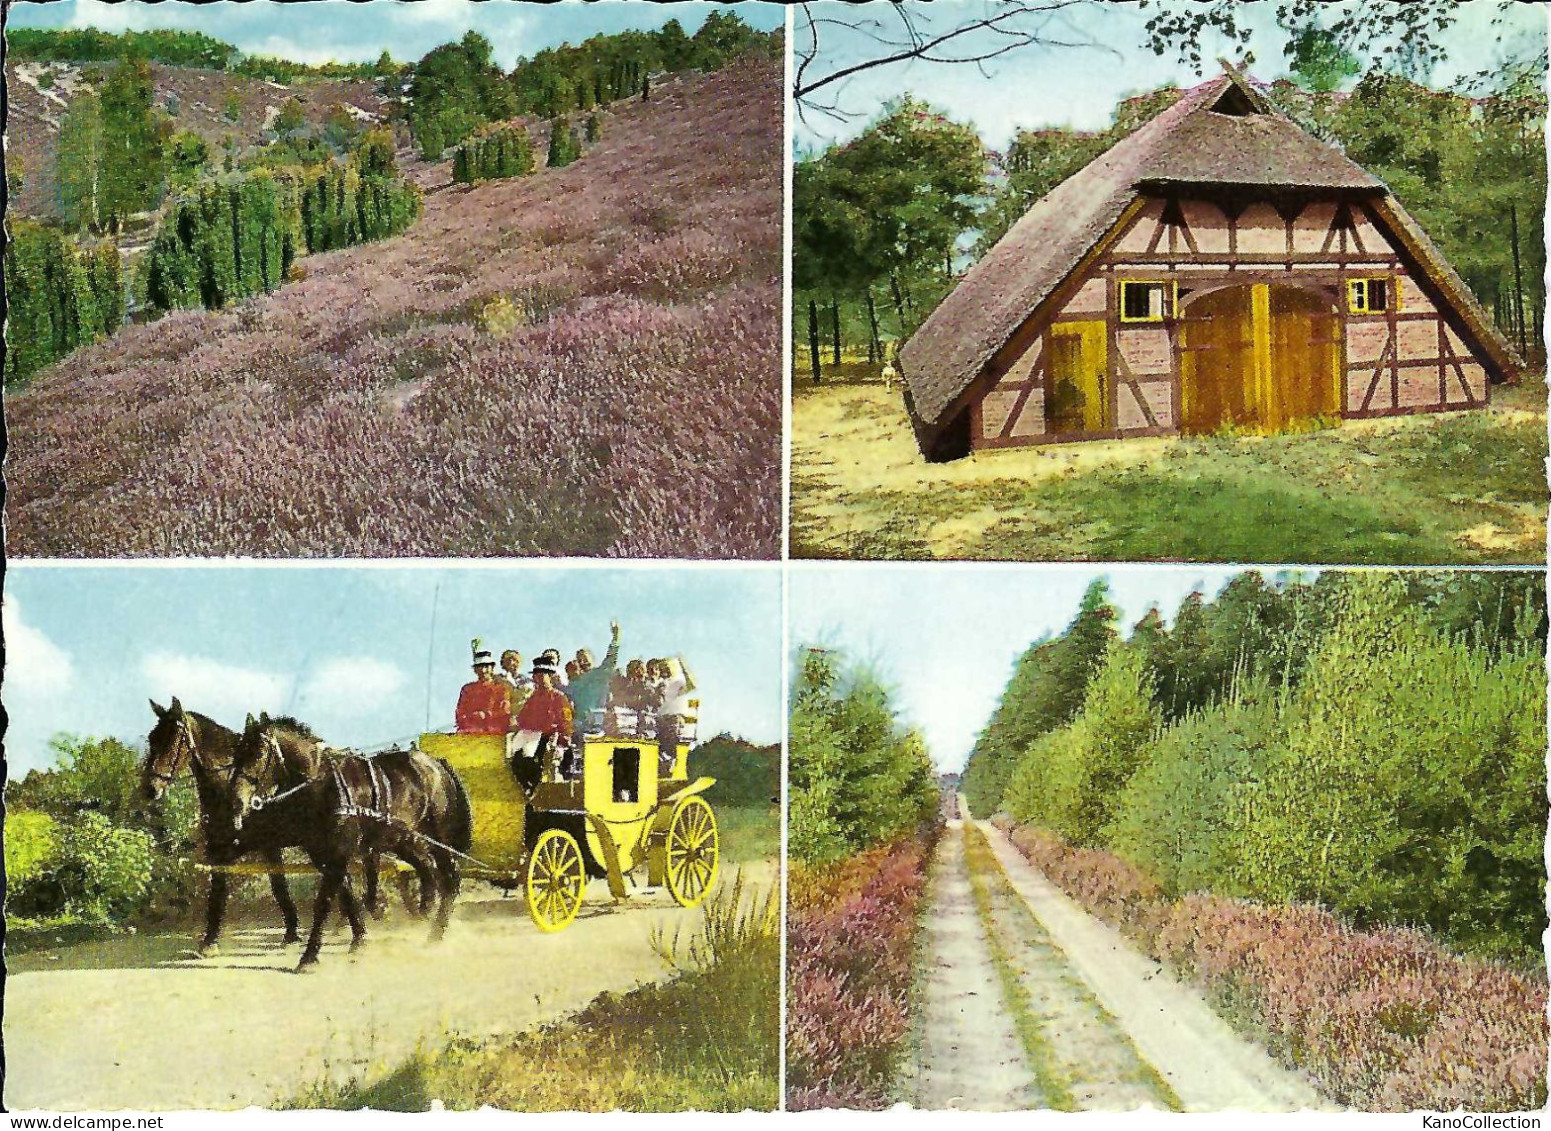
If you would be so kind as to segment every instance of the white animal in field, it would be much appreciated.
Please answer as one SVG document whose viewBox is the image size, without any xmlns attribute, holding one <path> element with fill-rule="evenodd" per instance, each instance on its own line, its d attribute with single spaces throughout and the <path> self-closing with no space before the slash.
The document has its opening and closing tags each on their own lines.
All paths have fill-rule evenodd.
<svg viewBox="0 0 1551 1131">
<path fill-rule="evenodd" d="M 882 377 L 886 390 L 891 389 L 894 381 L 898 379 L 899 374 L 892 362 L 886 362 L 882 370 Z"/>
</svg>

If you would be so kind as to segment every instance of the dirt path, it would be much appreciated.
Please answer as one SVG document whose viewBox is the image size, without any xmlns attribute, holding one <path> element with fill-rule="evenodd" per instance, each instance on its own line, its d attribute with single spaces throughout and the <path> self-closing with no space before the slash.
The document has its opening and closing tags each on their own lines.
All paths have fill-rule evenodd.
<svg viewBox="0 0 1551 1131">
<path fill-rule="evenodd" d="M 920 996 L 918 1052 L 913 1074 L 916 1106 L 926 1109 L 1011 1110 L 1033 1108 L 1116 1111 L 1147 1107 L 1193 1111 L 1291 1111 L 1327 1106 L 1307 1082 L 1275 1064 L 1264 1050 L 1236 1034 L 1193 989 L 1179 983 L 1112 929 L 1081 910 L 1025 860 L 1004 834 L 986 822 L 950 819 L 934 860 Z"/>
<path fill-rule="evenodd" d="M 926 1109 L 1020 1110 L 1041 1106 L 1040 1093 L 1024 1058 L 1022 1046 L 1003 1002 L 997 976 L 972 893 L 957 819 L 939 841 L 933 865 L 930 917 L 926 926 L 926 953 L 921 987 L 921 1033 L 915 1073 L 915 1106 Z"/>
<path fill-rule="evenodd" d="M 1024 1019 L 1025 1040 L 1048 1107 L 1068 1111 L 1129 1111 L 1144 1107 L 1179 1109 L 1179 1098 L 1140 1053 L 1122 1025 L 1099 1002 L 1008 879 L 981 829 L 972 825 L 965 830 L 966 850 L 982 919 L 991 935 L 1014 1010 Z"/>
<path fill-rule="evenodd" d="M 1005 877 L 1050 942 L 1050 960 L 1059 960 L 1082 981 L 1097 1006 L 1123 1031 L 1136 1051 L 1170 1088 L 1185 1111 L 1290 1111 L 1329 1107 L 1307 1082 L 1277 1065 L 1262 1048 L 1240 1037 L 1189 987 L 1178 982 L 1114 930 L 1086 913 L 1024 859 L 1004 834 L 985 822 L 976 822 Z M 1059 1051 L 1062 1038 L 1053 1032 L 1049 1042 Z"/>
<path fill-rule="evenodd" d="M 430 948 L 422 924 L 404 918 L 375 925 L 361 954 L 347 955 L 348 930 L 333 931 L 315 974 L 294 974 L 299 947 L 282 948 L 279 927 L 268 921 L 230 931 L 217 958 L 194 959 L 186 935 L 140 936 L 13 959 L 5 990 L 6 1105 L 12 1110 L 228 1109 L 282 1102 L 316 1080 L 373 1079 L 421 1048 L 436 1049 L 450 1036 L 483 1037 L 519 1032 L 578 1009 L 604 990 L 624 990 L 667 974 L 649 942 L 653 926 L 698 926 L 700 912 L 679 910 L 665 894 L 638 896 L 616 907 L 601 882 L 592 883 L 578 921 L 561 934 L 543 935 L 530 922 L 521 900 L 476 887 L 460 901 L 445 941 Z M 776 880 L 773 862 L 747 865 L 745 879 L 764 885 Z"/>
</svg>

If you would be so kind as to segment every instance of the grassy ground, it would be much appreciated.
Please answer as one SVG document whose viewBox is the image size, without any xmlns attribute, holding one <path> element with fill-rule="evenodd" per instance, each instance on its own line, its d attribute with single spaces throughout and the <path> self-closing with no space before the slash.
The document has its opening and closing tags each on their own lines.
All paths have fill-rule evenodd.
<svg viewBox="0 0 1551 1131">
<path fill-rule="evenodd" d="M 724 862 L 746 862 L 779 856 L 780 846 L 780 807 L 726 807 L 716 806 L 716 814 Z"/>
<path fill-rule="evenodd" d="M 493 1041 L 455 1040 L 438 1052 L 412 1056 L 377 1083 L 339 1088 L 319 1084 L 300 1094 L 291 1107 L 428 1111 L 436 1101 L 451 1109 L 466 1110 L 488 1105 L 512 1111 L 628 1111 L 643 1112 L 775 1110 L 779 1091 L 779 905 L 776 891 L 747 893 L 740 880 L 707 903 L 700 932 L 681 946 L 678 938 L 657 940 L 658 950 L 679 975 L 666 983 L 646 985 L 621 995 L 602 994 L 578 1015 L 532 1032 Z"/>
<path fill-rule="evenodd" d="M 1409 564 L 1539 563 L 1545 559 L 1546 386 L 1543 379 L 1493 391 L 1493 405 L 1485 411 L 1350 422 L 1322 432 L 1265 437 L 1106 441 L 991 452 L 944 464 L 927 464 L 915 447 L 898 388 L 860 381 L 813 384 L 799 378 L 793 412 L 792 554 L 817 558 L 1075 560 L 1155 560 Z"/>
</svg>

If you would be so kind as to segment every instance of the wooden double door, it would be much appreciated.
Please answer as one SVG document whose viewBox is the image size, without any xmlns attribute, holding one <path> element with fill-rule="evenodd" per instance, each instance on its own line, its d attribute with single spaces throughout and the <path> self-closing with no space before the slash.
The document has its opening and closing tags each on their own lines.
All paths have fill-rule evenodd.
<svg viewBox="0 0 1551 1131">
<path fill-rule="evenodd" d="M 1333 305 L 1316 293 L 1299 287 L 1269 284 L 1248 284 L 1214 290 L 1189 302 L 1182 314 L 1177 342 L 1180 358 L 1180 431 L 1187 434 L 1211 434 L 1227 428 L 1264 433 L 1283 431 L 1318 420 L 1336 420 L 1341 416 L 1340 323 Z"/>
</svg>

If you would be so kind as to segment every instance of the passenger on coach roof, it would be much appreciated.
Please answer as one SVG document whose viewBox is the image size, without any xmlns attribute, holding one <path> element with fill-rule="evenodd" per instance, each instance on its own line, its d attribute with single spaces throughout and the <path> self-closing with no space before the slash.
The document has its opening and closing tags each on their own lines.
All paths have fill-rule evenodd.
<svg viewBox="0 0 1551 1131">
<path fill-rule="evenodd" d="M 587 730 L 607 729 L 603 719 L 593 717 L 602 712 L 616 671 L 620 644 L 620 624 L 611 621 L 611 641 L 601 666 L 595 666 L 591 652 L 586 649 L 577 650 L 575 663 L 578 673 L 571 681 L 568 690 L 575 707 L 578 743 Z"/>
<path fill-rule="evenodd" d="M 508 649 L 501 653 L 499 679 L 508 686 L 509 707 L 510 713 L 514 718 L 532 692 L 532 680 L 522 672 L 522 657 L 516 650 Z"/>
<path fill-rule="evenodd" d="M 554 685 L 555 667 L 546 653 L 535 661 L 532 674 L 533 690 L 516 718 L 512 743 L 514 770 L 521 783 L 538 782 L 541 768 L 552 779 L 558 774 L 569 776 L 580 768 L 570 750 L 565 761 L 560 761 L 562 747 L 568 746 L 574 723 L 571 701 Z M 523 765 L 524 759 L 531 760 L 531 765 Z"/>
</svg>

